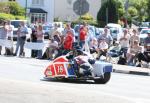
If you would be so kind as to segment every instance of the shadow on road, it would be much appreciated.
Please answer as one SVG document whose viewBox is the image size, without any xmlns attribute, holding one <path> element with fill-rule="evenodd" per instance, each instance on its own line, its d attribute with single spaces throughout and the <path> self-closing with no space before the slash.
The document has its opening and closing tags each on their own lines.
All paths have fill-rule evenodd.
<svg viewBox="0 0 150 103">
<path fill-rule="evenodd" d="M 42 80 L 41 78 L 41 81 L 50 82 L 54 82 L 63 83 L 67 83 L 80 84 L 95 84 L 93 80 L 81 80 L 67 79 L 61 79 L 51 78 L 47 79 L 43 78 Z"/>
</svg>

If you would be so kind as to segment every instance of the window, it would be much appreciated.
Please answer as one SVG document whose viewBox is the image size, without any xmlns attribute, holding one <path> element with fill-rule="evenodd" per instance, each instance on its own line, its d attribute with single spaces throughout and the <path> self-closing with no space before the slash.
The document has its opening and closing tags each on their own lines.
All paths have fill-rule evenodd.
<svg viewBox="0 0 150 103">
<path fill-rule="evenodd" d="M 32 0 L 32 5 L 44 5 L 44 0 Z"/>
<path fill-rule="evenodd" d="M 46 18 L 47 20 L 46 16 L 48 16 L 44 13 L 32 13 L 31 16 L 31 23 L 40 22 L 38 23 L 46 22 Z"/>
</svg>

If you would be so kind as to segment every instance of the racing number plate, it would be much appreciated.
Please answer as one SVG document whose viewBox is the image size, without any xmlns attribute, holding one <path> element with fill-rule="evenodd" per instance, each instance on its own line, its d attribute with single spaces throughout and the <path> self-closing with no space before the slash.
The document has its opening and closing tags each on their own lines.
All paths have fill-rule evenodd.
<svg viewBox="0 0 150 103">
<path fill-rule="evenodd" d="M 64 64 L 55 64 L 55 68 L 57 76 L 58 75 L 65 75 L 66 77 L 66 72 Z"/>
</svg>

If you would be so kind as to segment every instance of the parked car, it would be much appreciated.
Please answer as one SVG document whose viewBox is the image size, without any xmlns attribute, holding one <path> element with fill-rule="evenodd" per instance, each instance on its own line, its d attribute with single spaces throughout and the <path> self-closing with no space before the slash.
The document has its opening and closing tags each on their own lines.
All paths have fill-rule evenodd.
<svg viewBox="0 0 150 103">
<path fill-rule="evenodd" d="M 144 44 L 144 40 L 147 36 L 148 31 L 150 31 L 150 28 L 145 28 L 147 29 L 143 29 L 141 30 L 139 35 L 140 39 L 140 44 L 143 45 Z"/>
<path fill-rule="evenodd" d="M 139 32 L 143 29 L 145 29 L 150 28 L 150 22 L 142 22 L 138 29 L 139 31 Z"/>
<path fill-rule="evenodd" d="M 107 26 L 110 30 L 112 36 L 114 40 L 118 40 L 118 38 L 121 37 L 119 36 L 123 34 L 123 30 L 121 26 L 121 25 L 113 23 L 108 23 Z"/>
<path fill-rule="evenodd" d="M 16 40 L 17 40 L 17 32 L 18 28 L 20 25 L 20 24 L 22 21 L 25 22 L 25 23 L 28 28 L 28 34 L 26 36 L 27 40 L 29 40 L 30 41 L 32 30 L 29 26 L 26 20 L 10 20 L 12 26 L 13 25 L 14 26 L 13 35 L 13 39 Z"/>
<path fill-rule="evenodd" d="M 99 28 L 95 27 L 95 34 L 97 38 L 100 34 L 101 35 L 104 31 L 104 28 Z"/>
<path fill-rule="evenodd" d="M 43 25 L 43 27 L 44 39 L 48 39 L 50 34 L 50 30 L 53 28 L 47 25 Z"/>
</svg>

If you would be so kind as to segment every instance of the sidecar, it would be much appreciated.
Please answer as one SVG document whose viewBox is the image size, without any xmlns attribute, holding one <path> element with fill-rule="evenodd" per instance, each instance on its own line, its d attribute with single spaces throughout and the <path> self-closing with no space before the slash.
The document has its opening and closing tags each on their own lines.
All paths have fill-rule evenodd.
<svg viewBox="0 0 150 103">
<path fill-rule="evenodd" d="M 96 82 L 94 83 L 99 83 L 103 84 L 107 83 L 110 79 L 112 70 L 112 65 L 113 64 L 102 61 L 97 61 L 92 65 L 94 69 L 93 72 L 94 75 L 92 76 L 81 76 L 79 77 L 76 73 L 76 69 L 78 69 L 73 66 L 72 67 L 73 63 L 74 62 L 70 62 L 66 57 L 67 56 L 61 56 L 52 61 L 50 63 L 46 69 L 44 73 L 45 77 L 44 78 L 46 79 L 53 78 L 66 80 L 66 79 L 83 80 L 93 80 Z"/>
</svg>

